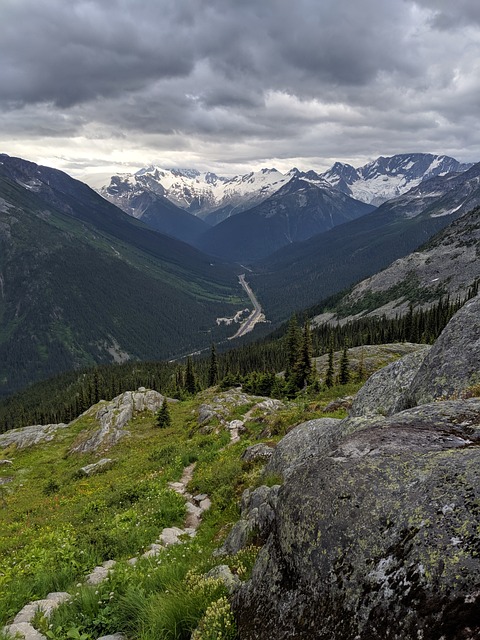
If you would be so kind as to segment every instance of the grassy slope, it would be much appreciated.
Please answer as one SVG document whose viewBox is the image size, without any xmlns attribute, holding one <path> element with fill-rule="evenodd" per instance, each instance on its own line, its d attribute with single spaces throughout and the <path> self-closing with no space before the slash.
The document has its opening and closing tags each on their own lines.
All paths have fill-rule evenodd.
<svg viewBox="0 0 480 640">
<path fill-rule="evenodd" d="M 0 465 L 0 478 L 13 477 L 13 481 L 0 487 L 0 506 L 3 524 L 0 533 L 0 625 L 9 620 L 27 601 L 45 596 L 49 591 L 67 589 L 75 595 L 73 603 L 60 609 L 53 619 L 54 638 L 66 638 L 73 628 L 86 639 L 121 630 L 136 638 L 188 638 L 210 603 L 223 596 L 224 590 L 217 584 L 206 584 L 198 577 L 215 563 L 220 564 L 224 559 L 214 560 L 211 555 L 238 516 L 237 504 L 243 488 L 260 483 L 258 467 L 242 465 L 240 455 L 247 445 L 255 442 L 267 426 L 271 434 L 270 441 L 276 441 L 293 425 L 316 416 L 341 414 L 322 414 L 322 408 L 335 395 L 354 392 L 355 385 L 330 390 L 312 399 L 293 402 L 284 411 L 250 423 L 240 443 L 223 449 L 229 438 L 226 430 L 200 435 L 196 422 L 196 411 L 201 403 L 212 399 L 212 390 L 171 406 L 173 426 L 162 430 L 155 428 L 151 414 L 140 414 L 130 425 L 130 435 L 107 454 L 117 462 L 110 469 L 99 475 L 81 479 L 77 475 L 78 469 L 102 455 L 69 455 L 69 448 L 80 432 L 94 428 L 91 418 L 82 417 L 51 443 L 20 451 L 4 450 L 1 455 L 13 461 L 13 465 Z M 100 588 L 76 587 L 92 567 L 105 559 L 123 560 L 139 553 L 154 541 L 163 527 L 182 523 L 184 515 L 183 501 L 166 487 L 169 480 L 178 480 L 184 466 L 196 460 L 197 466 L 190 488 L 192 492 L 207 492 L 212 499 L 212 509 L 206 513 L 196 538 L 187 544 L 162 553 L 158 558 L 140 561 L 135 568 L 121 561 L 111 579 Z M 241 577 L 253 563 L 254 551 L 247 551 L 227 561 Z M 231 418 L 239 417 L 248 407 L 232 411 Z M 174 627 L 178 630 L 168 635 L 167 630 Z"/>
</svg>

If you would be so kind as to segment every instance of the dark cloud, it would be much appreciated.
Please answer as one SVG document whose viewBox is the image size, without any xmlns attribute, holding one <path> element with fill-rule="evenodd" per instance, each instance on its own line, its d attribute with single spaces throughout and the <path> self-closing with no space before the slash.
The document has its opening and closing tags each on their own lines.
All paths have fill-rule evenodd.
<svg viewBox="0 0 480 640">
<path fill-rule="evenodd" d="M 174 152 L 187 149 L 192 158 L 229 163 L 251 154 L 252 161 L 271 158 L 307 158 L 315 161 L 393 153 L 402 150 L 441 150 L 442 133 L 449 148 L 480 156 L 477 137 L 471 133 L 472 145 L 465 149 L 469 129 L 478 129 L 480 78 L 478 71 L 480 19 L 479 0 L 361 0 L 241 0 L 22 0 L 0 0 L 0 132 L 4 139 L 63 138 L 66 146 L 71 137 L 85 152 L 89 141 L 104 140 L 108 154 L 121 147 L 122 153 L 155 150 L 166 144 Z M 93 146 L 101 165 L 99 148 Z"/>
</svg>

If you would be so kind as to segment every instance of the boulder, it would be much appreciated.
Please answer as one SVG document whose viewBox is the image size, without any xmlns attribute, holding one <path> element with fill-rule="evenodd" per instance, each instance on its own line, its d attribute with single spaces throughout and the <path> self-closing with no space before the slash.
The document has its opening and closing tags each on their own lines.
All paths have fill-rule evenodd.
<svg viewBox="0 0 480 640">
<path fill-rule="evenodd" d="M 113 463 L 113 460 L 109 458 L 103 458 L 95 463 L 90 464 L 83 467 L 79 470 L 80 475 L 89 476 L 105 471 L 111 467 Z"/>
<path fill-rule="evenodd" d="M 219 565 L 212 568 L 206 575 L 205 573 L 205 578 L 210 579 L 220 580 L 224 585 L 227 590 L 231 593 L 241 584 L 241 582 L 238 576 L 232 573 L 228 565 Z"/>
<path fill-rule="evenodd" d="M 360 390 L 354 400 L 350 412 L 350 416 L 358 416 L 372 414 L 390 415 L 404 408 L 404 396 L 408 391 L 421 365 L 431 348 L 425 344 L 424 346 L 379 370 L 371 376 Z"/>
<path fill-rule="evenodd" d="M 247 463 L 251 462 L 260 461 L 265 462 L 269 460 L 273 454 L 274 448 L 267 445 L 263 443 L 259 443 L 248 447 L 241 455 L 242 460 Z"/>
<path fill-rule="evenodd" d="M 285 478 L 308 459 L 314 457 L 332 448 L 335 443 L 342 433 L 340 426 L 342 420 L 330 418 L 321 418 L 307 421 L 293 428 L 278 444 L 265 470 L 267 474 L 278 474 Z"/>
<path fill-rule="evenodd" d="M 480 484 L 477 479 L 480 462 L 480 399 L 431 403 L 387 417 L 345 419 L 342 426 L 344 434 L 334 445 L 327 430 L 325 449 L 294 468 L 278 492 L 267 543 L 260 552 L 250 581 L 241 585 L 232 598 L 240 638 L 246 640 L 257 638 L 347 640 L 478 639 L 480 632 L 480 546 L 478 532 L 480 513 Z"/>
<path fill-rule="evenodd" d="M 476 296 L 462 307 L 449 322 L 422 363 L 410 387 L 405 400 L 405 406 L 412 406 L 438 399 L 458 396 L 470 386 L 480 384 L 480 368 L 479 364 L 480 344 L 480 296 Z"/>
</svg>

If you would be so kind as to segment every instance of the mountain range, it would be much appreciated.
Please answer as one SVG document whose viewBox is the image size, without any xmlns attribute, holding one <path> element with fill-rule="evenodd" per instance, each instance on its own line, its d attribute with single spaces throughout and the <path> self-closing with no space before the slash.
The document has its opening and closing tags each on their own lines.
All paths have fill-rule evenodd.
<svg viewBox="0 0 480 640">
<path fill-rule="evenodd" d="M 373 211 L 359 218 L 312 237 L 303 243 L 293 244 L 256 263 L 250 281 L 270 316 L 285 318 L 296 310 L 314 305 L 320 301 L 387 267 L 391 262 L 412 252 L 449 224 L 480 204 L 480 162 L 463 173 L 454 173 L 425 180 L 405 194 L 385 203 Z"/>
<path fill-rule="evenodd" d="M 471 167 L 447 156 L 437 156 L 430 154 L 403 154 L 377 160 L 359 168 L 336 162 L 330 170 L 321 174 L 314 171 L 301 171 L 295 168 L 284 174 L 275 169 L 264 169 L 241 176 L 227 178 L 194 170 L 167 170 L 152 166 L 142 169 L 134 174 L 112 177 L 109 185 L 100 190 L 101 195 L 152 228 L 190 243 L 205 252 L 228 260 L 249 263 L 264 258 L 285 246 L 306 240 L 335 226 L 361 217 L 386 200 L 394 198 L 429 179 L 455 173 L 460 174 Z"/>
<path fill-rule="evenodd" d="M 363 166 L 355 168 L 348 164 L 337 162 L 327 171 L 320 173 L 313 170 L 303 171 L 294 168 L 284 174 L 274 168 L 265 168 L 260 171 L 232 177 L 223 177 L 210 172 L 202 173 L 194 169 L 166 169 L 154 166 L 145 167 L 135 173 L 112 176 L 110 183 L 99 190 L 100 194 L 131 215 L 142 217 L 145 206 L 137 199 L 141 194 L 148 193 L 155 197 L 165 198 L 177 207 L 205 220 L 209 224 L 214 226 L 226 218 L 250 209 L 269 198 L 293 178 L 300 178 L 322 188 L 332 186 L 352 198 L 376 206 L 394 197 L 401 195 L 424 180 L 454 172 L 462 172 L 470 168 L 471 164 L 459 162 L 449 156 L 424 153 L 412 153 L 379 158 Z"/>
<path fill-rule="evenodd" d="M 221 318 L 232 318 L 249 304 L 236 276 L 244 271 L 271 324 L 255 330 L 254 335 L 263 334 L 295 312 L 312 307 L 404 257 L 480 203 L 480 163 L 465 170 L 422 180 L 417 186 L 378 207 L 354 199 L 314 172 L 293 170 L 283 177 L 273 169 L 255 174 L 243 181 L 230 180 L 230 197 L 233 201 L 233 186 L 242 183 L 243 195 L 250 193 L 250 204 L 263 193 L 261 202 L 213 226 L 170 201 L 159 183 L 152 184 L 154 171 L 140 173 L 138 181 L 120 180 L 117 198 L 129 215 L 82 183 L 59 171 L 16 158 L 0 155 L 0 396 L 57 372 L 96 363 L 120 362 L 130 359 L 171 358 L 224 340 L 233 334 L 232 328 L 216 323 Z M 196 180 L 194 173 L 184 172 L 175 177 Z M 174 237 L 187 234 L 190 245 Z M 212 174 L 204 184 L 216 182 Z M 129 186 L 123 197 L 122 185 Z M 128 189 L 136 185 L 134 196 Z"/>
<path fill-rule="evenodd" d="M 444 176 L 453 172 L 461 173 L 469 169 L 473 165 L 468 163 L 460 163 L 455 159 L 448 156 L 419 153 L 401 154 L 389 157 L 380 157 L 375 160 L 360 167 L 355 168 L 351 165 L 337 162 L 326 172 L 320 176 L 352 198 L 378 206 L 386 201 L 399 196 L 418 185 L 423 181 L 438 176 Z"/>
</svg>

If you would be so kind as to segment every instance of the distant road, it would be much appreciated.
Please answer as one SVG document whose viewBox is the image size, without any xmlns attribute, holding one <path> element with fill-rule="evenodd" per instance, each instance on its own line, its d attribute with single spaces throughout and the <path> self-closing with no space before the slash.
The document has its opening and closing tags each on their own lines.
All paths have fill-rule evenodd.
<svg viewBox="0 0 480 640">
<path fill-rule="evenodd" d="M 247 294 L 251 301 L 254 309 L 248 317 L 241 325 L 235 335 L 228 338 L 230 340 L 241 337 L 252 330 L 257 323 L 265 320 L 261 307 L 256 297 L 251 288 L 245 279 L 245 274 L 239 275 L 239 282 Z"/>
</svg>

